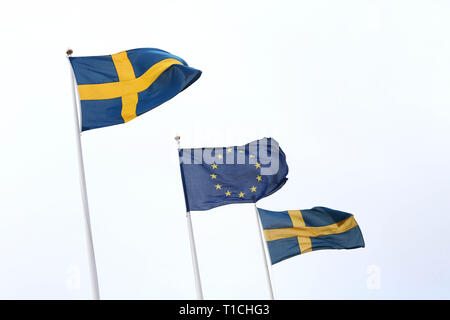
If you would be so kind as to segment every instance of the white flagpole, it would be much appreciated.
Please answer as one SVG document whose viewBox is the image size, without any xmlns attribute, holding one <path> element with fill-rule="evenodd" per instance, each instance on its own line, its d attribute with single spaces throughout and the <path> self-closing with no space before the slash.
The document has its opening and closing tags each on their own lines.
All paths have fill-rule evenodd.
<svg viewBox="0 0 450 320">
<path fill-rule="evenodd" d="M 75 128 L 76 134 L 78 161 L 80 181 L 82 199 L 84 215 L 85 232 L 89 261 L 89 269 L 91 281 L 90 280 L 93 299 L 98 300 L 100 299 L 99 292 L 99 288 L 95 256 L 93 242 L 92 232 L 91 228 L 87 193 L 83 159 L 81 141 L 81 135 L 77 104 L 77 97 L 75 89 L 75 81 L 72 66 L 71 69 L 71 74 L 72 88 L 74 112 Z M 73 52 L 70 48 L 66 53 L 68 59 Z"/>
<path fill-rule="evenodd" d="M 186 211 L 186 217 L 190 243 L 191 255 L 194 273 L 196 291 L 197 299 L 199 300 L 203 300 L 203 294 L 202 289 L 199 269 L 197 256 L 195 243 L 191 218 L 191 215 L 189 211 Z M 177 141 L 178 151 L 180 151 L 180 136 L 176 136 L 175 139 Z"/>
<path fill-rule="evenodd" d="M 258 229 L 259 233 L 260 242 L 261 242 L 262 253 L 264 261 L 266 274 L 267 283 L 269 291 L 270 299 L 274 301 L 274 297 L 271 279 L 269 267 L 267 256 L 266 254 L 267 246 L 266 242 L 263 236 L 262 229 L 262 225 L 256 203 L 254 205 L 256 214 L 257 224 Z"/>
</svg>

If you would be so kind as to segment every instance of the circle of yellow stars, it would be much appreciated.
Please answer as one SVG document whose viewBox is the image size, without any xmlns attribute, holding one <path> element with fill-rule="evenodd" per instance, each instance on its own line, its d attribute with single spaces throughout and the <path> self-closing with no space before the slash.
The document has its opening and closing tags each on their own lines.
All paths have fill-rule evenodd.
<svg viewBox="0 0 450 320">
<path fill-rule="evenodd" d="M 249 189 L 251 193 L 256 192 L 257 188 L 254 184 Z M 222 189 L 223 185 L 217 184 L 214 187 L 218 190 L 225 190 L 225 189 Z M 232 193 L 230 190 L 226 189 L 225 196 L 228 197 L 232 195 Z M 246 193 L 242 191 L 238 194 L 239 199 L 240 198 L 244 198 L 244 197 Z M 218 164 L 214 163 L 210 165 L 212 169 L 218 169 Z M 262 181 L 262 177 L 261 175 L 257 175 L 256 177 L 257 183 Z M 217 174 L 212 173 L 210 176 L 212 180 L 217 179 Z M 255 168 L 257 169 L 261 168 L 261 164 L 257 161 L 255 165 L 254 163 Z M 227 152 L 232 152 L 233 148 L 227 148 Z M 220 159 L 224 158 L 223 157 L 220 153 L 217 157 Z M 255 155 L 251 154 L 248 156 L 251 158 L 255 158 Z M 238 152 L 243 153 L 244 151 L 245 150 L 239 149 Z"/>
</svg>

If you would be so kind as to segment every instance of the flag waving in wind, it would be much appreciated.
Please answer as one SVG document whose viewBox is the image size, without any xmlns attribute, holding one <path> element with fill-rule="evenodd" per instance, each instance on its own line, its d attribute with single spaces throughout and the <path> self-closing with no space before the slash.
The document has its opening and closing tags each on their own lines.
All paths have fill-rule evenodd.
<svg viewBox="0 0 450 320">
<path fill-rule="evenodd" d="M 152 48 L 144 48 L 125 51 L 115 54 L 102 56 L 80 57 L 69 57 L 72 66 L 78 87 L 79 97 L 81 101 L 82 131 L 123 123 L 127 122 L 167 101 L 188 87 L 200 77 L 201 71 L 188 66 L 184 60 L 165 51 Z"/>
<path fill-rule="evenodd" d="M 312 251 L 326 249 L 352 249 L 366 246 L 360 229 L 352 214 L 323 207 L 315 207 L 308 210 L 292 210 L 277 212 L 258 208 L 272 264 L 282 261 L 296 255 L 303 254 Z"/>
<path fill-rule="evenodd" d="M 284 153 L 273 138 L 264 138 L 242 146 L 236 146 L 213 148 L 180 149 L 180 164 L 187 210 L 192 211 L 208 210 L 223 205 L 235 203 L 253 203 L 279 190 L 287 180 L 288 168 Z"/>
</svg>

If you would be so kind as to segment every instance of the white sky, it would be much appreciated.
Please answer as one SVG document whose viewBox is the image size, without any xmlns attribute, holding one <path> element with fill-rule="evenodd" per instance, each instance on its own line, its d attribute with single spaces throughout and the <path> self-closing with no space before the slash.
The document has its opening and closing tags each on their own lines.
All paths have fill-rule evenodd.
<svg viewBox="0 0 450 320">
<path fill-rule="evenodd" d="M 366 240 L 366 249 L 320 251 L 292 258 L 271 268 L 276 298 L 285 299 L 347 298 L 360 299 L 450 298 L 449 192 L 450 84 L 450 4 L 445 1 L 225 1 L 105 1 L 9 1 L 0 12 L 1 42 L 0 77 L 2 120 L 0 127 L 0 298 L 80 299 L 90 297 L 75 142 L 69 68 L 64 53 L 70 46 L 76 55 L 109 54 L 138 47 L 155 47 L 170 51 L 204 72 L 197 83 L 169 102 L 127 124 L 86 132 L 82 137 L 91 214 L 102 299 L 190 299 L 195 297 L 183 198 L 174 135 L 181 134 L 183 147 L 240 145 L 265 136 L 275 137 L 286 153 L 290 170 L 288 183 L 276 193 L 257 204 L 271 210 L 304 209 L 319 205 L 354 213 Z M 192 214 L 205 299 L 263 299 L 268 297 L 253 205 L 235 205 Z"/>
</svg>

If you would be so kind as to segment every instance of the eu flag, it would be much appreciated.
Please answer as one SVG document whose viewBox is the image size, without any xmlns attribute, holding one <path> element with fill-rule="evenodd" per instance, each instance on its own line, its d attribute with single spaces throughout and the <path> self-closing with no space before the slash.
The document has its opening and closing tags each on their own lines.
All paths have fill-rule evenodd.
<svg viewBox="0 0 450 320">
<path fill-rule="evenodd" d="M 273 138 L 264 138 L 242 146 L 236 146 L 212 148 L 180 149 L 179 156 L 187 211 L 201 211 L 232 203 L 253 203 L 275 192 L 283 186 L 287 180 L 288 168 L 284 152 Z"/>
<path fill-rule="evenodd" d="M 188 87 L 200 77 L 201 71 L 188 66 L 184 60 L 163 50 L 152 48 L 144 48 L 120 52 L 116 54 L 101 56 L 79 57 L 69 57 L 72 66 L 78 87 L 79 96 L 81 101 L 82 131 L 123 123 L 127 122 L 167 101 Z"/>
<path fill-rule="evenodd" d="M 352 214 L 323 207 L 315 207 L 308 210 L 292 210 L 277 212 L 258 208 L 259 213 L 272 263 L 273 264 L 289 258 L 293 256 L 317 250 L 328 249 L 352 249 L 366 246 L 360 229 Z"/>
</svg>

